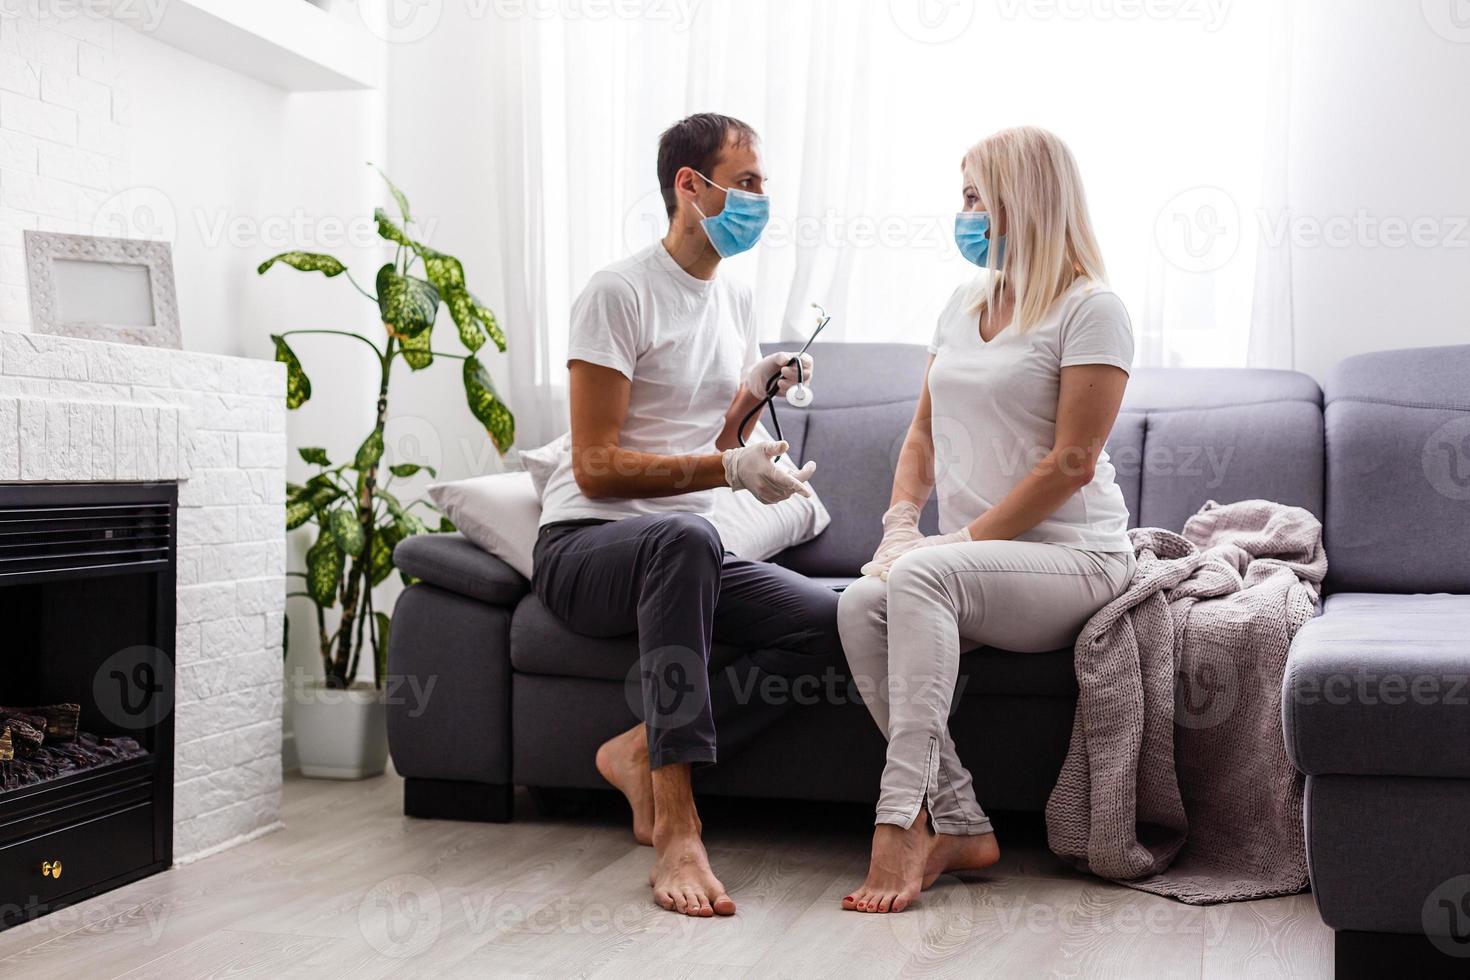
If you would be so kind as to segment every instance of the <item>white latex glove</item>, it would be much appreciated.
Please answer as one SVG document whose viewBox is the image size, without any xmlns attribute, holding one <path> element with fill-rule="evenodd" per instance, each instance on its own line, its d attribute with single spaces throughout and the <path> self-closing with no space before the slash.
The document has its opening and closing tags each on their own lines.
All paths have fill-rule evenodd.
<svg viewBox="0 0 1470 980">
<path fill-rule="evenodd" d="M 797 493 L 810 498 L 811 492 L 806 484 L 815 469 L 815 462 L 809 460 L 800 470 L 792 471 L 778 467 L 773 459 L 789 450 L 788 442 L 781 441 L 772 443 L 757 443 L 725 451 L 721 456 L 727 482 L 733 490 L 748 489 L 761 503 L 776 504 Z"/>
<path fill-rule="evenodd" d="M 902 502 L 890 508 L 884 515 L 885 536 L 873 558 L 861 568 L 861 573 L 887 581 L 892 566 L 901 555 L 917 549 L 952 543 L 968 542 L 973 540 L 967 526 L 949 534 L 924 536 L 917 528 L 919 512 L 917 507 L 907 502 Z"/>
<path fill-rule="evenodd" d="M 793 352 L 775 352 L 765 357 L 746 371 L 744 382 L 745 387 L 755 397 L 761 399 L 766 398 L 768 381 L 779 371 L 781 376 L 777 384 L 777 395 L 785 395 L 788 389 L 800 380 L 808 386 L 811 382 L 815 363 L 809 353 L 800 354 L 802 375 L 799 380 L 796 365 L 788 365 L 797 355 Z"/>
<path fill-rule="evenodd" d="M 920 512 L 918 507 L 906 500 L 893 505 L 883 514 L 882 523 L 884 534 L 871 560 L 863 565 L 860 571 L 864 575 L 886 578 L 886 570 L 898 556 L 916 545 L 924 536 L 918 527 Z"/>
</svg>

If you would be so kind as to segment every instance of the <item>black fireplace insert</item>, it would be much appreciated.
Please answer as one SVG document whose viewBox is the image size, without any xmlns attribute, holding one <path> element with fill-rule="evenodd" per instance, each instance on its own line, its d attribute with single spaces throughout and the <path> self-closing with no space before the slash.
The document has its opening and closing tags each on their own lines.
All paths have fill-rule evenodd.
<svg viewBox="0 0 1470 980">
<path fill-rule="evenodd" d="M 175 484 L 0 484 L 0 928 L 5 928 L 168 868 L 172 862 L 174 656 L 177 489 Z"/>
</svg>

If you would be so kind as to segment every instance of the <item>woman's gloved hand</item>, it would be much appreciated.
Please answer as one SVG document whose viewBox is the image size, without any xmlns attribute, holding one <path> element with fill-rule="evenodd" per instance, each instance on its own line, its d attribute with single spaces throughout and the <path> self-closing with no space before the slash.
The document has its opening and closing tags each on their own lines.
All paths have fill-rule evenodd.
<svg viewBox="0 0 1470 980">
<path fill-rule="evenodd" d="M 798 357 L 794 352 L 775 352 L 765 357 L 747 370 L 744 380 L 745 387 L 755 398 L 762 399 L 766 398 L 768 382 L 780 371 L 776 394 L 785 395 L 788 389 L 799 381 L 810 386 L 815 362 L 809 353 L 800 354 L 801 374 L 799 379 L 797 367 L 787 363 Z"/>
<path fill-rule="evenodd" d="M 873 558 L 860 569 L 862 574 L 887 580 L 893 563 L 904 554 L 916 549 L 951 543 L 967 542 L 973 540 L 967 526 L 951 534 L 925 536 L 918 528 L 919 510 L 914 504 L 904 501 L 892 506 L 883 516 L 884 536 Z"/>
<path fill-rule="evenodd" d="M 799 470 L 793 471 L 779 467 L 774 460 L 789 449 L 787 441 L 770 443 L 757 443 L 723 451 L 722 461 L 727 482 L 733 490 L 747 489 L 763 504 L 776 504 L 797 493 L 810 498 L 811 492 L 806 484 L 815 469 L 815 462 L 810 460 Z"/>
</svg>

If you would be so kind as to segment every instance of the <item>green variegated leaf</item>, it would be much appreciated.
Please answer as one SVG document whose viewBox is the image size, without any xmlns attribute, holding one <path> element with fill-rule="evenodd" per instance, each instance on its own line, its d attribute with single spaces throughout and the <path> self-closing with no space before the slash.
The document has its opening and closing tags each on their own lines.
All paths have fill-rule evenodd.
<svg viewBox="0 0 1470 980">
<path fill-rule="evenodd" d="M 444 295 L 445 303 L 458 330 L 461 341 L 466 348 L 473 352 L 477 351 L 485 342 L 486 337 L 476 317 L 474 301 L 467 291 L 460 289 L 448 292 Z"/>
<path fill-rule="evenodd" d="M 403 231 L 387 214 L 381 207 L 374 210 L 374 217 L 377 224 L 378 234 L 384 239 L 405 247 L 412 247 L 412 241 Z"/>
<path fill-rule="evenodd" d="M 441 533 L 452 533 L 458 529 L 449 518 L 441 515 L 438 530 Z"/>
<path fill-rule="evenodd" d="M 390 522 L 377 527 L 372 538 L 370 570 L 373 586 L 379 585 L 394 570 L 393 549 L 402 538 L 395 525 Z"/>
<path fill-rule="evenodd" d="M 320 272 L 328 278 L 336 276 L 346 271 L 346 266 L 333 256 L 321 253 L 314 253 L 299 251 L 291 251 L 274 256 L 258 266 L 257 273 L 262 275 L 278 262 L 287 265 L 300 271 L 311 271 Z"/>
<path fill-rule="evenodd" d="M 412 219 L 408 200 L 404 194 L 387 176 L 380 168 L 374 167 L 384 181 L 398 206 L 404 223 L 412 223 Z M 368 166 L 374 166 L 370 162 Z"/>
<path fill-rule="evenodd" d="M 433 363 L 433 356 L 430 351 L 431 331 L 425 331 L 417 336 L 401 339 L 402 356 L 412 370 L 418 371 L 428 367 Z"/>
<path fill-rule="evenodd" d="M 300 456 L 305 462 L 322 466 L 331 466 L 330 461 L 324 448 L 318 447 L 300 447 L 299 452 Z"/>
<path fill-rule="evenodd" d="M 311 383 L 294 352 L 280 335 L 271 335 L 276 351 L 275 360 L 286 365 L 287 375 L 287 408 L 295 410 L 311 398 Z"/>
<path fill-rule="evenodd" d="M 354 468 L 361 472 L 366 471 L 377 465 L 384 453 L 384 441 L 382 432 L 376 428 L 364 441 L 357 451 L 354 463 Z"/>
<path fill-rule="evenodd" d="M 306 523 L 316 510 L 311 501 L 308 497 L 288 498 L 286 505 L 286 530 L 292 530 Z"/>
<path fill-rule="evenodd" d="M 362 526 L 358 521 L 356 511 L 352 508 L 344 506 L 332 510 L 329 515 L 327 525 L 338 545 L 348 556 L 359 557 L 362 553 L 365 543 L 365 537 Z"/>
<path fill-rule="evenodd" d="M 463 291 L 465 287 L 465 278 L 462 265 L 457 258 L 437 251 L 427 246 L 416 243 L 412 246 L 425 264 L 425 277 L 443 295 L 453 291 Z"/>
<path fill-rule="evenodd" d="M 463 362 L 463 378 L 468 406 L 473 414 L 483 425 L 499 452 L 505 453 L 514 441 L 515 426 L 513 415 L 500 399 L 487 371 L 473 355 Z"/>
<path fill-rule="evenodd" d="M 331 608 L 335 603 L 344 567 L 345 558 L 333 534 L 324 529 L 306 556 L 307 590 L 315 602 L 322 607 Z"/>
<path fill-rule="evenodd" d="M 429 330 L 436 319 L 440 297 L 431 283 L 411 276 L 403 276 L 396 271 L 392 263 L 387 263 L 379 271 L 376 282 L 381 317 L 393 334 L 402 338 L 415 337 Z"/>
<path fill-rule="evenodd" d="M 381 612 L 375 612 L 377 643 L 374 651 L 375 655 L 375 680 L 379 687 L 387 674 L 387 665 L 391 624 L 388 614 Z"/>
<path fill-rule="evenodd" d="M 474 310 L 476 317 L 499 351 L 503 353 L 507 348 L 507 341 L 504 333 L 492 311 L 475 297 L 474 302 Z"/>
<path fill-rule="evenodd" d="M 430 466 L 417 464 L 406 463 L 404 464 L 397 464 L 389 467 L 390 471 L 394 476 L 402 478 L 410 477 L 422 470 L 427 472 L 432 476 L 437 477 L 437 472 L 435 468 Z"/>
</svg>

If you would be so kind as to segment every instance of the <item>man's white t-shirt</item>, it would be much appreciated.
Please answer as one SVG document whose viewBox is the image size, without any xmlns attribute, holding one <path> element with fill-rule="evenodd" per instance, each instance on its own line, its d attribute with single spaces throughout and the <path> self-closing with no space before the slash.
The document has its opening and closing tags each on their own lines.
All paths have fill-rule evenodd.
<svg viewBox="0 0 1470 980">
<path fill-rule="evenodd" d="M 621 448 L 663 455 L 710 454 L 726 422 L 725 414 L 741 386 L 744 369 L 760 358 L 751 289 L 722 276 L 709 281 L 697 278 L 681 268 L 660 242 L 595 274 L 572 308 L 568 357 L 615 369 L 631 380 L 628 409 L 620 435 Z M 569 452 L 564 452 L 544 489 L 541 524 L 587 518 L 618 519 L 631 516 L 677 512 L 710 513 L 714 491 L 701 491 L 656 498 L 585 498 L 575 481 Z"/>
<path fill-rule="evenodd" d="M 1111 289 L 1090 280 L 1080 280 L 1058 299 L 1039 325 L 1023 334 L 1010 324 L 988 343 L 980 337 L 978 314 L 972 311 L 979 283 L 960 287 L 943 310 L 929 352 L 936 355 L 927 378 L 931 400 L 940 531 L 948 533 L 967 525 L 1005 497 L 1053 449 L 1062 368 L 1076 365 L 1109 364 L 1130 372 L 1134 350 L 1131 323 L 1123 303 Z M 1096 552 L 1132 551 L 1127 535 L 1128 513 L 1108 455 L 1104 450 L 1097 460 L 1094 477 L 1040 524 L 1018 536 L 1017 540 L 1056 544 Z"/>
</svg>

